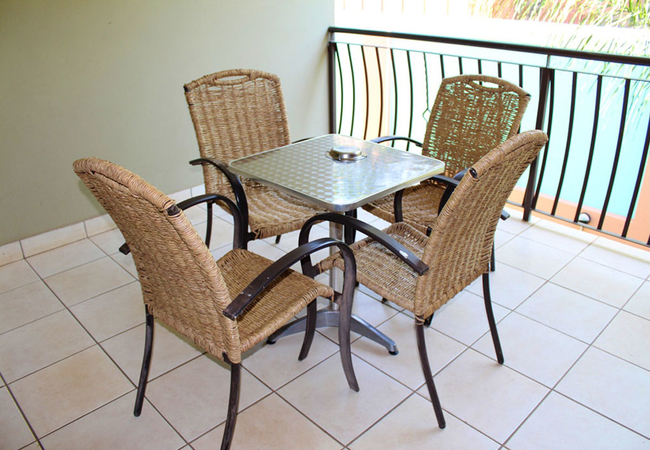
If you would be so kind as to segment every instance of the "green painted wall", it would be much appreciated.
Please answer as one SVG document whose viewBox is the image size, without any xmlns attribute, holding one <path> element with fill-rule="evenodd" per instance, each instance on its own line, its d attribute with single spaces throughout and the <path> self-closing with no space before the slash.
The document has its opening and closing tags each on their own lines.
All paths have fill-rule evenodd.
<svg viewBox="0 0 650 450">
<path fill-rule="evenodd" d="M 72 162 L 79 157 L 95 156 L 113 161 L 139 174 L 164 192 L 174 192 L 203 183 L 200 170 L 186 163 L 199 154 L 182 88 L 183 84 L 211 72 L 235 68 L 255 68 L 278 74 L 282 79 L 293 139 L 327 133 L 327 86 L 326 33 L 334 18 L 334 0 L 238 0 L 120 0 L 102 1 L 80 0 L 0 0 L 0 14 L 0 234 L 0 245 L 85 220 L 104 213 L 72 171 Z"/>
</svg>

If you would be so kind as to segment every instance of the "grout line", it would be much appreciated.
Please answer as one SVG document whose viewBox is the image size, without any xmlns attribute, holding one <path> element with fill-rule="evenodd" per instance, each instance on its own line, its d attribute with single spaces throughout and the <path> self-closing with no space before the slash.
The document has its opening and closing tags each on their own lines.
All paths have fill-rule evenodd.
<svg viewBox="0 0 650 450">
<path fill-rule="evenodd" d="M 40 441 L 40 440 L 31 424 L 23 410 L 14 394 L 6 380 L 0 372 L 0 377 L 4 384 L 16 407 L 20 413 L 23 419 L 28 427 L 40 449 L 44 449 Z M 26 444 L 31 445 L 32 443 Z"/>
</svg>

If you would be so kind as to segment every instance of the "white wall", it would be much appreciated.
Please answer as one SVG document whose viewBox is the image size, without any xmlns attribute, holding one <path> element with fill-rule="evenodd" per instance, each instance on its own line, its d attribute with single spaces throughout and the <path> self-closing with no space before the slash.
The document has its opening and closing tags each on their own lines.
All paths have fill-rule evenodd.
<svg viewBox="0 0 650 450">
<path fill-rule="evenodd" d="M 236 0 L 109 0 L 0 0 L 0 245 L 81 221 L 104 213 L 72 171 L 72 162 L 79 157 L 95 156 L 113 161 L 139 174 L 164 192 L 172 192 L 203 183 L 200 170 L 186 163 L 199 154 L 182 88 L 183 84 L 212 72 L 235 68 L 255 68 L 278 74 L 282 79 L 293 139 L 327 133 L 327 86 L 326 49 L 327 27 L 333 23 L 334 0 Z"/>
</svg>

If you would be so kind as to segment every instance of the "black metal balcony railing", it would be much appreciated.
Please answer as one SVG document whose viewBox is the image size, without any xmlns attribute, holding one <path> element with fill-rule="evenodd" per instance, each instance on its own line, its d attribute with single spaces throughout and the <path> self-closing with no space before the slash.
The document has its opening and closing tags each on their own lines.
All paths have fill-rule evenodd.
<svg viewBox="0 0 650 450">
<path fill-rule="evenodd" d="M 549 136 L 549 142 L 540 156 L 520 182 L 510 201 L 524 208 L 525 220 L 534 211 L 650 247 L 650 166 L 648 162 L 650 139 L 650 58 L 630 57 L 481 41 L 340 28 L 329 29 L 330 125 L 330 131 L 368 139 L 387 134 L 408 136 L 419 140 L 423 139 L 429 110 L 442 77 L 473 73 L 497 76 L 519 85 L 533 96 L 522 122 L 522 129 L 543 129 Z"/>
</svg>

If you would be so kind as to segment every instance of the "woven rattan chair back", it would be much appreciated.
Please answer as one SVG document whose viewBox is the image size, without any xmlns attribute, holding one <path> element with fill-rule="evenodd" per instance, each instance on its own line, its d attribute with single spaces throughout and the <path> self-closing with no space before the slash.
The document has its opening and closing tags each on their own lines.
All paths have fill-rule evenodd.
<svg viewBox="0 0 650 450">
<path fill-rule="evenodd" d="M 199 145 L 200 154 L 204 158 L 217 159 L 227 164 L 232 160 L 274 148 L 290 144 L 290 135 L 285 105 L 279 77 L 273 74 L 247 69 L 238 69 L 218 72 L 203 77 L 185 85 L 185 93 Z M 203 165 L 204 176 L 206 191 L 226 195 L 230 192 L 229 184 L 224 176 L 211 165 Z"/>
<path fill-rule="evenodd" d="M 413 312 L 419 317 L 429 317 L 432 313 L 480 276 L 488 271 L 496 227 L 503 207 L 520 176 L 537 155 L 548 139 L 543 132 L 535 130 L 516 135 L 494 149 L 474 164 L 458 185 L 435 222 L 426 244 L 422 260 L 433 269 L 418 278 Z"/>
<path fill-rule="evenodd" d="M 422 154 L 445 161 L 445 175 L 452 177 L 460 171 L 471 166 L 489 151 L 506 140 L 517 132 L 530 97 L 523 89 L 502 79 L 483 75 L 463 75 L 443 79 L 435 100 L 427 125 Z"/>
<path fill-rule="evenodd" d="M 224 317 L 223 310 L 231 301 L 227 286 L 213 257 L 183 212 L 178 209 L 173 200 L 130 171 L 109 162 L 94 158 L 80 159 L 74 163 L 74 170 L 110 215 L 124 236 L 134 259 L 142 289 L 144 303 L 150 313 L 193 341 L 216 357 L 224 360 L 224 351 L 234 362 L 239 360 L 240 348 L 236 322 Z"/>
</svg>

